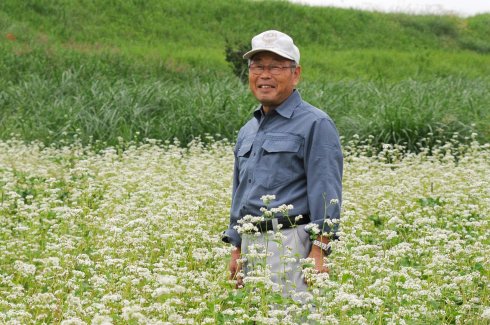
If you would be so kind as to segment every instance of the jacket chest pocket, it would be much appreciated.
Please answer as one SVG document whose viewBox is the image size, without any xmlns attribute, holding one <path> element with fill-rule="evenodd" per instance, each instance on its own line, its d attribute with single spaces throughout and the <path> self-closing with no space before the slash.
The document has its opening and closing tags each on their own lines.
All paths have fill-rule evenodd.
<svg viewBox="0 0 490 325">
<path fill-rule="evenodd" d="M 266 138 L 262 145 L 263 153 L 260 161 L 258 165 L 258 174 L 261 184 L 268 188 L 273 188 L 288 183 L 301 173 L 301 156 L 300 154 L 303 141 L 301 137 L 292 135 L 288 135 L 284 136 L 275 136 Z"/>
<path fill-rule="evenodd" d="M 239 168 L 240 176 L 244 173 L 246 169 L 246 165 L 250 156 L 251 151 L 253 143 L 252 141 L 244 141 L 238 149 L 237 154 L 238 164 Z"/>
</svg>

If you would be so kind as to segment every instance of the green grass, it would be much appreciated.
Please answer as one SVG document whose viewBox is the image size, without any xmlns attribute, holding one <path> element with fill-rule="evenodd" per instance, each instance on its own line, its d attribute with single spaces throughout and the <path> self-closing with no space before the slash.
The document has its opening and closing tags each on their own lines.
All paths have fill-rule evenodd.
<svg viewBox="0 0 490 325">
<path fill-rule="evenodd" d="M 48 56 L 42 48 L 20 55 L 3 51 L 2 69 L 10 76 L 9 80 L 0 80 L 0 103 L 2 110 L 0 117 L 0 137 L 5 139 L 15 134 L 28 141 L 41 140 L 47 143 L 72 141 L 75 137 L 87 144 L 97 141 L 110 145 L 118 144 L 120 138 L 128 140 L 140 140 L 145 138 L 170 139 L 176 138 L 185 143 L 200 135 L 217 133 L 230 139 L 249 117 L 256 103 L 245 85 L 232 75 L 213 72 L 203 75 L 196 70 L 178 73 L 161 67 L 150 72 L 141 64 L 131 64 L 123 57 L 115 55 L 90 55 L 67 51 L 59 56 Z M 305 80 L 299 87 L 305 99 L 328 112 L 335 121 L 341 135 L 349 141 L 356 134 L 363 138 L 373 135 L 375 143 L 405 143 L 412 149 L 417 149 L 417 143 L 432 133 L 434 139 L 444 140 L 451 137 L 454 132 L 460 132 L 463 137 L 477 131 L 480 141 L 487 142 L 490 136 L 487 126 L 490 122 L 488 103 L 490 99 L 490 79 L 481 77 L 469 78 L 450 76 L 423 80 L 385 81 L 381 79 L 369 81 L 353 80 L 316 82 Z"/>
<path fill-rule="evenodd" d="M 309 85 L 303 85 L 304 91 L 303 97 L 310 98 L 312 104 L 325 109 L 335 120 L 340 133 L 347 139 L 352 139 L 356 134 L 365 139 L 371 136 L 375 144 L 384 143 L 403 144 L 414 150 L 418 147 L 417 143 L 426 138 L 443 141 L 448 140 L 454 132 L 459 132 L 462 137 L 468 136 L 473 132 L 478 132 L 480 140 L 487 141 L 490 137 L 488 126 L 490 122 L 490 110 L 488 104 L 490 97 L 490 80 L 486 78 L 473 79 L 451 78 L 435 78 L 430 81 L 407 80 L 395 83 L 369 82 L 352 81 Z"/>
<path fill-rule="evenodd" d="M 127 140 L 150 138 L 169 140 L 176 138 L 186 143 L 198 135 L 216 134 L 233 139 L 237 130 L 248 118 L 256 103 L 246 88 L 233 76 L 231 67 L 225 60 L 225 43 L 247 43 L 254 34 L 268 28 L 284 30 L 294 37 L 302 51 L 303 81 L 300 87 L 304 98 L 328 112 L 334 119 L 342 136 L 349 140 L 356 134 L 363 138 L 373 135 L 376 143 L 405 143 L 413 149 L 422 138 L 445 139 L 455 131 L 465 137 L 476 131 L 481 142 L 489 142 L 489 100 L 490 50 L 489 15 L 460 18 L 452 16 L 420 16 L 374 13 L 352 10 L 300 6 L 282 1 L 130 1 L 86 1 L 82 3 L 71 1 L 18 1 L 4 0 L 0 5 L 0 138 L 7 139 L 14 133 L 26 140 L 40 140 L 47 143 L 80 139 L 85 143 L 99 141 L 110 145 L 118 143 L 120 138 Z"/>
<path fill-rule="evenodd" d="M 224 56 L 224 46 L 227 40 L 248 43 L 251 37 L 260 31 L 273 28 L 285 31 L 293 36 L 300 47 L 307 64 L 315 68 L 331 56 L 347 54 L 347 61 L 340 62 L 342 66 L 352 66 L 352 58 L 362 66 L 368 56 L 376 56 L 377 51 L 381 51 L 379 64 L 368 59 L 370 65 L 375 63 L 382 72 L 390 71 L 394 66 L 385 66 L 387 51 L 397 65 L 399 56 L 413 55 L 409 60 L 402 60 L 404 65 L 435 64 L 440 67 L 438 52 L 447 52 L 452 58 L 447 64 L 465 60 L 470 61 L 476 58 L 475 53 L 486 54 L 490 52 L 490 42 L 488 30 L 490 15 L 481 15 L 468 18 L 460 18 L 452 16 L 416 16 L 401 14 L 370 13 L 357 10 L 300 6 L 283 1 L 211 1 L 207 2 L 174 0 L 170 1 L 86 1 L 82 4 L 77 2 L 64 0 L 51 1 L 43 0 L 18 2 L 11 0 L 4 0 L 0 6 L 0 30 L 12 33 L 23 43 L 41 43 L 55 51 L 60 47 L 89 52 L 114 52 L 142 58 L 151 62 L 158 61 L 181 64 L 189 68 L 209 68 L 228 71 Z M 335 74 L 335 77 L 372 78 L 372 71 L 364 68 L 345 74 Z M 407 73 L 399 73 L 396 79 L 407 77 Z M 413 54 L 421 52 L 423 57 L 419 60 Z M 483 68 L 480 74 L 488 74 L 488 68 Z M 414 69 L 407 69 L 411 77 Z M 434 71 L 427 71 L 428 76 Z M 469 54 L 462 50 L 470 50 Z"/>
</svg>

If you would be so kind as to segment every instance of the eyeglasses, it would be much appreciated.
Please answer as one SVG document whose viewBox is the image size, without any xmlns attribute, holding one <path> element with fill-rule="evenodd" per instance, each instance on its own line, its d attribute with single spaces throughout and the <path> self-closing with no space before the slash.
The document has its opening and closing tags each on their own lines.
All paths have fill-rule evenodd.
<svg viewBox="0 0 490 325">
<path fill-rule="evenodd" d="M 249 66 L 249 71 L 255 75 L 259 75 L 263 73 L 266 69 L 273 75 L 278 75 L 282 73 L 283 69 L 296 68 L 296 66 L 295 65 L 287 66 L 282 66 L 271 64 L 271 65 L 251 64 Z"/>
</svg>

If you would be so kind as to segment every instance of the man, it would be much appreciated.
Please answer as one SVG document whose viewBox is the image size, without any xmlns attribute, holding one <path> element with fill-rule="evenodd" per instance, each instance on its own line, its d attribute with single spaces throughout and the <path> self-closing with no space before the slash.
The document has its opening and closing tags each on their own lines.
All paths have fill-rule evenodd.
<svg viewBox="0 0 490 325">
<path fill-rule="evenodd" d="M 271 203 L 271 207 L 278 207 L 285 204 L 294 206 L 286 215 L 277 212 L 274 222 L 257 224 L 258 229 L 279 231 L 284 235 L 283 243 L 299 255 L 295 262 L 290 262 L 288 276 L 288 280 L 296 291 L 306 291 L 306 286 L 301 274 L 299 258 L 314 258 L 316 272 L 328 272 L 323 260 L 329 252 L 329 236 L 321 234 L 335 234 L 340 214 L 343 162 L 339 138 L 333 122 L 327 114 L 304 101 L 296 89 L 301 74 L 300 53 L 290 36 L 271 29 L 252 38 L 252 50 L 245 54 L 244 59 L 249 59 L 249 87 L 253 94 L 261 104 L 254 112 L 254 117 L 243 126 L 239 133 L 235 149 L 235 160 L 232 199 L 229 228 L 223 233 L 223 241 L 232 244 L 236 247 L 231 256 L 230 266 L 231 278 L 238 280 L 238 286 L 242 285 L 242 279 L 236 276 L 242 267 L 238 262 L 248 247 L 237 230 L 240 221 L 245 215 L 262 216 L 264 203 L 261 199 L 264 195 L 274 195 L 276 200 Z M 267 260 L 274 275 L 281 267 L 277 254 Z M 317 231 L 312 233 L 313 225 L 317 226 Z M 273 281 L 281 282 L 276 276 Z"/>
</svg>

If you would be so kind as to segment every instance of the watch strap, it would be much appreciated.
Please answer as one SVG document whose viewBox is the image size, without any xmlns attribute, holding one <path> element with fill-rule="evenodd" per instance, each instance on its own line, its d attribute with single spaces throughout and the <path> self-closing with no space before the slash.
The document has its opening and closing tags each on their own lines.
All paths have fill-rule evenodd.
<svg viewBox="0 0 490 325">
<path fill-rule="evenodd" d="M 324 253 L 329 254 L 331 251 L 331 247 L 330 243 L 324 243 L 318 240 L 313 240 L 312 244 L 321 248 Z"/>
</svg>

